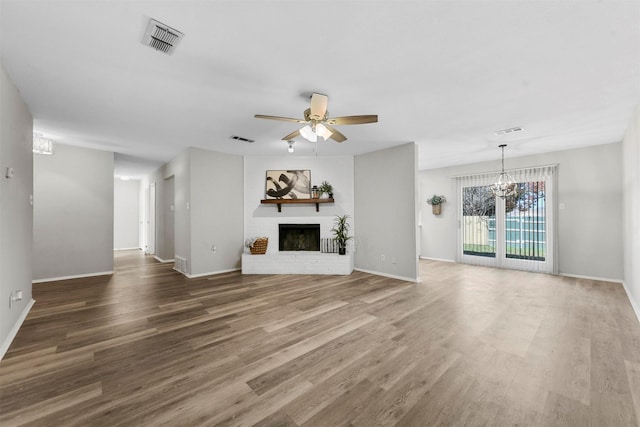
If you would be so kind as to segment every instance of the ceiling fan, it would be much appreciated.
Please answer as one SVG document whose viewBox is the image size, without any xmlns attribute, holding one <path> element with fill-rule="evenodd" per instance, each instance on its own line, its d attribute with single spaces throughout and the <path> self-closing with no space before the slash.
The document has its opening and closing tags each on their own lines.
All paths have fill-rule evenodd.
<svg viewBox="0 0 640 427">
<path fill-rule="evenodd" d="M 339 125 L 350 125 L 371 123 L 375 123 L 379 120 L 377 115 L 366 115 L 346 116 L 329 118 L 327 108 L 329 96 L 317 93 L 313 93 L 310 98 L 310 107 L 304 111 L 304 119 L 300 119 L 256 114 L 256 118 L 293 122 L 306 125 L 281 139 L 289 141 L 300 135 L 311 142 L 317 142 L 317 138 L 321 137 L 325 140 L 330 138 L 339 143 L 344 142 L 347 138 L 332 126 Z"/>
</svg>

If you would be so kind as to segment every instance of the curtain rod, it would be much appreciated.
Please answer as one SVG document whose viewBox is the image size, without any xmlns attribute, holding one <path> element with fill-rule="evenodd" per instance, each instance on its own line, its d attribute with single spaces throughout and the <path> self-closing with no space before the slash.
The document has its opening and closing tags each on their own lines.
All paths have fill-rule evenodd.
<svg viewBox="0 0 640 427">
<path fill-rule="evenodd" d="M 505 172 L 513 172 L 526 170 L 539 169 L 554 167 L 558 167 L 560 165 L 556 163 L 557 164 L 538 165 L 540 166 L 522 167 L 509 169 L 505 169 Z M 498 171 L 481 172 L 450 176 L 450 178 L 462 178 L 478 176 L 492 175 L 499 174 L 502 170 L 496 170 Z"/>
</svg>

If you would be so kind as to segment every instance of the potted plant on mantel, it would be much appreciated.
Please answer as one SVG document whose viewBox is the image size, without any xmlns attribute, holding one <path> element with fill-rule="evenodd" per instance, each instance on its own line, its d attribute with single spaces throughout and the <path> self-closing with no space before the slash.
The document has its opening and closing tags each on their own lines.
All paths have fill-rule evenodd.
<svg viewBox="0 0 640 427">
<path fill-rule="evenodd" d="M 329 198 L 333 198 L 333 188 L 331 184 L 327 181 L 325 180 L 326 181 L 322 181 L 321 185 L 318 188 L 321 197 L 325 194 L 327 194 Z"/>
<path fill-rule="evenodd" d="M 427 203 L 431 205 L 432 205 L 432 213 L 435 215 L 440 215 L 441 213 L 441 206 L 445 201 L 446 203 L 446 198 L 442 195 L 439 196 L 434 194 L 434 196 L 428 199 L 427 198 Z"/>
<path fill-rule="evenodd" d="M 339 255 L 346 255 L 346 242 L 354 236 L 348 236 L 349 224 L 347 221 L 350 217 L 346 214 L 341 216 L 337 215 L 334 220 L 335 227 L 331 230 L 334 235 L 334 239 L 338 245 Z"/>
</svg>

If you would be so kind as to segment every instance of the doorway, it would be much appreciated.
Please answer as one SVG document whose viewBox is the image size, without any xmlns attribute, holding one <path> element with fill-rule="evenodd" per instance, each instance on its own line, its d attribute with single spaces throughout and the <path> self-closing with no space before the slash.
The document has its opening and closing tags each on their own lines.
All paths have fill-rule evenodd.
<svg viewBox="0 0 640 427">
<path fill-rule="evenodd" d="M 148 235 L 147 254 L 154 255 L 156 252 L 155 244 L 156 240 L 156 186 L 155 182 L 149 185 L 148 198 L 148 213 L 147 217 Z"/>
<path fill-rule="evenodd" d="M 164 228 L 163 232 L 164 248 L 163 258 L 167 260 L 167 261 L 174 260 L 175 254 L 175 184 L 174 175 L 164 180 L 163 192 L 164 194 Z"/>
</svg>

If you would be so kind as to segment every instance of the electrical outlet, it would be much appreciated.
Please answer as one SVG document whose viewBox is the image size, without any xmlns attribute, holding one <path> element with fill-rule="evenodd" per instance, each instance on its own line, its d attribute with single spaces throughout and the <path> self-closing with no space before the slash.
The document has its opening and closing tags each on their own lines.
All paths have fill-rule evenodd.
<svg viewBox="0 0 640 427">
<path fill-rule="evenodd" d="M 380 261 L 384 262 L 385 260 L 385 255 L 383 254 L 381 254 L 380 259 Z"/>
<path fill-rule="evenodd" d="M 214 254 L 217 250 L 217 247 L 214 245 L 213 244 L 211 249 Z"/>
</svg>

